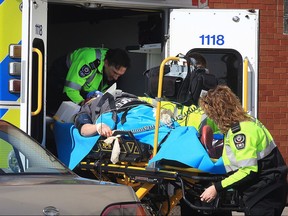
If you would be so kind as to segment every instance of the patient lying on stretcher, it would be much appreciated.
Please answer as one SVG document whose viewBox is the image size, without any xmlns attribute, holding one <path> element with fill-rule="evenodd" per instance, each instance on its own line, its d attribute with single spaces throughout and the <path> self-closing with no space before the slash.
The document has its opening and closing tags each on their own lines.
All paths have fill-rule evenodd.
<svg viewBox="0 0 288 216">
<path fill-rule="evenodd" d="M 97 140 L 102 136 L 108 137 L 113 135 L 113 131 L 130 131 L 137 141 L 145 145 L 149 145 L 153 148 L 154 144 L 155 126 L 155 108 L 150 104 L 144 101 L 140 100 L 137 96 L 117 90 L 114 95 L 107 93 L 102 96 L 94 98 L 84 105 L 75 118 L 75 127 L 82 136 L 79 137 L 74 130 L 71 136 L 75 136 L 78 140 L 84 139 L 82 145 L 75 140 L 73 149 L 80 145 L 85 147 L 84 140 L 92 138 Z M 158 141 L 158 152 L 149 162 L 149 164 L 163 160 L 176 161 L 190 167 L 196 168 L 202 171 L 221 174 L 225 172 L 221 158 L 216 161 L 212 161 L 207 152 L 199 140 L 199 134 L 195 127 L 189 126 L 181 126 L 171 118 L 171 112 L 163 109 L 159 126 Z"/>
<path fill-rule="evenodd" d="M 150 104 L 144 101 L 140 100 L 137 96 L 124 92 L 120 90 L 116 90 L 115 95 L 115 100 L 113 95 L 107 94 L 94 98 L 81 108 L 75 119 L 75 124 L 82 136 L 92 136 L 97 134 L 103 136 L 108 137 L 112 136 L 114 130 L 127 131 L 131 131 L 139 137 L 139 134 L 144 133 L 146 137 L 148 131 L 154 132 L 155 122 L 155 108 Z M 172 112 L 169 110 L 161 110 L 161 121 L 160 128 L 163 127 L 164 131 L 166 131 L 179 126 L 179 125 L 176 121 L 172 121 Z"/>
</svg>

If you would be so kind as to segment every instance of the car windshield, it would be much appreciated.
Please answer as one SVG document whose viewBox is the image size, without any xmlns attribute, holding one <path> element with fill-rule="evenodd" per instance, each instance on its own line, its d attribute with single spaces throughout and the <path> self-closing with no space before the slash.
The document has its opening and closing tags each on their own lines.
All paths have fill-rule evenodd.
<svg viewBox="0 0 288 216">
<path fill-rule="evenodd" d="M 72 172 L 56 159 L 56 157 L 49 152 L 44 148 L 36 141 L 29 136 L 18 128 L 7 122 L 0 119 L 0 175 L 11 174 L 56 174 L 72 174 Z"/>
</svg>

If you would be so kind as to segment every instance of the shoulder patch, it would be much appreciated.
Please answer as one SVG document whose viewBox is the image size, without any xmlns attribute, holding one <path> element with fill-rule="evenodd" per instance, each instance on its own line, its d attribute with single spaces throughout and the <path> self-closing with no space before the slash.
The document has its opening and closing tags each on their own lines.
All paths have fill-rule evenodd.
<svg viewBox="0 0 288 216">
<path fill-rule="evenodd" d="M 79 76 L 82 77 L 84 77 L 90 74 L 91 72 L 91 70 L 89 66 L 85 65 L 83 65 L 80 70 L 79 72 Z"/>
<path fill-rule="evenodd" d="M 243 134 L 239 134 L 235 136 L 234 136 L 233 140 L 236 148 L 238 149 L 236 150 L 240 150 L 245 148 L 246 142 L 246 136 Z"/>
</svg>

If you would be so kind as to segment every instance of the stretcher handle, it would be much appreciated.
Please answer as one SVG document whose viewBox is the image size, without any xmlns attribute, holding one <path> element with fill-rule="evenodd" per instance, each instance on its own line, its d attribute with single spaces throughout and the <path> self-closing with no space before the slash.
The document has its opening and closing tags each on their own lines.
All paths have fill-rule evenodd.
<svg viewBox="0 0 288 216">
<path fill-rule="evenodd" d="M 162 62 L 160 66 L 159 75 L 158 85 L 158 89 L 157 98 L 155 98 L 157 102 L 156 115 L 155 130 L 154 139 L 153 156 L 153 157 L 157 154 L 158 144 L 158 137 L 160 121 L 160 114 L 161 104 L 162 92 L 163 80 L 165 63 L 169 61 L 178 61 L 181 59 L 178 57 L 166 57 Z"/>
<path fill-rule="evenodd" d="M 38 56 L 38 90 L 37 104 L 37 108 L 36 110 L 31 112 L 32 116 L 38 115 L 42 109 L 42 88 L 43 90 L 42 81 L 43 79 L 42 74 L 43 60 L 42 62 L 43 55 L 39 49 L 35 48 L 33 48 L 33 52 L 35 52 Z"/>
</svg>

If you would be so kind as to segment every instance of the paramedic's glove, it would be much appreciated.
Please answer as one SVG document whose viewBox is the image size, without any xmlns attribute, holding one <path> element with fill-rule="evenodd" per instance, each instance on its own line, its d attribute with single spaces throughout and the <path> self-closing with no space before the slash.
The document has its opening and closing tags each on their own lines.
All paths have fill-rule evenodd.
<svg viewBox="0 0 288 216">
<path fill-rule="evenodd" d="M 88 100 L 95 97 L 102 96 L 103 94 L 103 93 L 97 90 L 93 91 L 92 91 L 87 94 L 86 99 L 87 100 L 88 98 Z"/>
<path fill-rule="evenodd" d="M 172 123 L 173 114 L 171 110 L 165 109 L 161 109 L 160 112 L 160 121 L 169 126 L 171 126 L 173 122 Z"/>
</svg>

